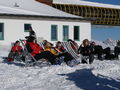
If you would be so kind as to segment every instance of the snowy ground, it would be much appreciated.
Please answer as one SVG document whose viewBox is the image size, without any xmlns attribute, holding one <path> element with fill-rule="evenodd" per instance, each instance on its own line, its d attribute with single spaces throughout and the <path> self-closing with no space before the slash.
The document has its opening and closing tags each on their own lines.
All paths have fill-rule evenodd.
<svg viewBox="0 0 120 90">
<path fill-rule="evenodd" d="M 107 60 L 101 61 L 95 60 L 93 64 L 91 65 L 85 64 L 81 64 L 74 67 L 70 67 L 66 65 L 63 65 L 59 66 L 59 65 L 47 67 L 40 68 L 38 67 L 23 67 L 22 64 L 9 64 L 5 62 L 4 63 L 2 58 L 0 58 L 0 90 L 120 90 L 120 62 L 119 60 L 109 61 L 105 61 Z M 5 46 L 7 47 L 2 47 L 2 50 L 0 47 L 0 55 L 3 56 L 7 56 L 9 49 L 9 47 Z"/>
</svg>

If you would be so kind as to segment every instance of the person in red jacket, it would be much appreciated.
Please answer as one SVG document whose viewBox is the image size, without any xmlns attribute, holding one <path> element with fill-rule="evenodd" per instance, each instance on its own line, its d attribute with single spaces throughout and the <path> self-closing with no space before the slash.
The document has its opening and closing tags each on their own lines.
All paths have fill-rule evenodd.
<svg viewBox="0 0 120 90">
<path fill-rule="evenodd" d="M 10 52 L 8 56 L 8 61 L 14 61 L 15 56 L 18 56 L 22 54 L 23 50 L 21 46 L 20 47 L 20 42 L 18 41 L 16 41 L 13 47 L 12 47 Z"/>
<path fill-rule="evenodd" d="M 48 51 L 44 51 L 42 47 L 40 47 L 40 45 L 35 42 L 35 38 L 31 36 L 29 36 L 27 40 L 26 49 L 27 47 L 28 52 L 30 52 L 33 57 L 37 60 L 44 59 L 48 60 L 52 65 L 55 64 L 56 64 L 56 59 L 57 57 L 55 55 Z"/>
</svg>

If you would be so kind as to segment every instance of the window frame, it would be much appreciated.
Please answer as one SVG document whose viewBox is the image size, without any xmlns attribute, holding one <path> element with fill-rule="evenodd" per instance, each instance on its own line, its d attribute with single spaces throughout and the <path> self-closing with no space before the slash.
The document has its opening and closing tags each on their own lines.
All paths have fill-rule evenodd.
<svg viewBox="0 0 120 90">
<path fill-rule="evenodd" d="M 0 38 L 0 40 L 4 40 L 4 23 L 2 23 L 0 21 L 0 24 L 2 24 L 2 38 Z"/>
<path fill-rule="evenodd" d="M 51 27 L 51 41 L 57 41 L 58 39 L 58 25 L 52 24 Z M 52 26 L 56 26 L 56 39 L 53 39 L 52 36 Z"/>
<path fill-rule="evenodd" d="M 67 41 L 69 38 L 69 25 L 64 25 L 63 26 L 63 41 Z M 67 35 L 68 33 L 68 39 L 65 39 L 64 36 L 64 29 L 65 31 L 64 27 L 66 27 L 67 26 L 68 30 L 67 28 L 68 32 Z"/>
<path fill-rule="evenodd" d="M 25 26 L 26 25 L 30 25 L 30 28 L 32 24 L 28 23 L 24 23 L 24 32 L 29 32 L 29 28 L 28 31 Z"/>
<path fill-rule="evenodd" d="M 73 34 L 73 40 L 76 41 L 80 41 L 80 26 L 75 25 L 73 28 L 74 29 Z M 78 27 L 78 40 L 75 39 L 75 27 Z"/>
</svg>

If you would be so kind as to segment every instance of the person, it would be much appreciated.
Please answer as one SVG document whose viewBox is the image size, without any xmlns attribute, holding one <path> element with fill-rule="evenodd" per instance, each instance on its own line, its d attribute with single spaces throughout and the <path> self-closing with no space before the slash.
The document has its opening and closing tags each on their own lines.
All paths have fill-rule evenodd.
<svg viewBox="0 0 120 90">
<path fill-rule="evenodd" d="M 105 47 L 107 48 L 103 49 L 103 54 L 105 54 L 105 58 L 106 60 L 110 60 L 114 58 L 114 57 L 111 53 L 111 48 L 109 47 Z"/>
<path fill-rule="evenodd" d="M 44 42 L 45 51 L 49 51 L 53 54 L 56 55 L 57 58 L 64 57 L 64 59 L 63 59 L 66 64 L 68 65 L 68 62 L 72 61 L 73 59 L 72 55 L 67 52 L 62 52 L 58 49 L 57 48 L 52 46 L 51 43 L 47 42 L 45 44 Z"/>
<path fill-rule="evenodd" d="M 46 43 L 48 43 L 52 45 L 50 46 L 54 46 L 54 45 L 46 40 L 43 40 L 43 44 Z"/>
<path fill-rule="evenodd" d="M 60 41 L 59 40 L 56 44 L 55 48 L 59 50 L 61 52 L 65 52 L 65 49 L 62 45 Z"/>
<path fill-rule="evenodd" d="M 21 46 L 20 47 L 20 42 L 18 41 L 16 41 L 14 45 L 15 46 L 12 46 L 11 50 L 8 56 L 8 61 L 14 61 L 15 57 L 20 56 L 18 55 L 22 55 L 23 50 Z"/>
<path fill-rule="evenodd" d="M 107 47 L 103 49 L 102 46 L 98 45 L 95 45 L 97 44 L 93 41 L 92 43 L 91 41 L 91 46 L 92 46 L 94 50 L 93 53 L 95 55 L 97 55 L 99 60 L 103 60 L 103 58 L 107 59 L 105 60 L 110 60 L 114 59 L 114 55 L 112 54 L 111 53 L 111 48 L 109 47 Z M 106 56 L 103 57 L 102 55 L 104 54 Z"/>
<path fill-rule="evenodd" d="M 96 54 L 99 60 L 103 60 L 102 56 L 103 52 L 103 50 L 102 46 L 98 45 L 95 45 L 97 44 L 93 41 L 92 43 L 91 41 L 91 45 L 93 49 L 93 53 L 95 56 Z"/>
<path fill-rule="evenodd" d="M 115 45 L 114 51 L 115 59 L 119 59 L 118 55 L 120 54 L 120 41 L 118 41 L 116 47 Z"/>
<path fill-rule="evenodd" d="M 35 38 L 35 42 L 37 43 L 37 37 L 35 32 L 30 25 L 29 30 L 29 36 L 27 37 L 31 36 Z"/>
<path fill-rule="evenodd" d="M 78 53 L 83 55 L 84 56 L 88 56 L 90 65 L 92 62 L 93 64 L 94 58 L 92 45 L 91 47 L 90 43 L 88 39 L 84 39 L 86 40 L 83 40 L 82 45 L 81 44 L 78 50 Z M 82 59 L 82 63 L 88 63 L 83 59 Z"/>
<path fill-rule="evenodd" d="M 48 51 L 44 51 L 42 47 L 38 46 L 40 45 L 35 42 L 35 37 L 31 36 L 30 35 L 27 39 L 26 47 L 28 51 L 29 52 L 30 52 L 33 57 L 37 60 L 44 59 L 48 60 L 52 65 L 56 64 L 56 56 L 50 52 Z"/>
<path fill-rule="evenodd" d="M 34 30 L 33 30 L 31 26 L 29 28 L 29 36 L 31 36 L 35 38 L 36 38 L 36 34 Z"/>
</svg>

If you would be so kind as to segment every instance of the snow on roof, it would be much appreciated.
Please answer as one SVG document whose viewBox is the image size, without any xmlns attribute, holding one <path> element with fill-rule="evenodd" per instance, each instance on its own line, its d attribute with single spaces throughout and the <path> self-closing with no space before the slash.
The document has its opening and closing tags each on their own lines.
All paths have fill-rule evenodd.
<svg viewBox="0 0 120 90">
<path fill-rule="evenodd" d="M 52 7 L 38 2 L 34 0 L 1 0 L 0 3 L 0 14 L 13 14 L 18 15 L 16 14 L 21 15 L 32 15 L 47 16 L 60 17 L 75 18 L 83 18 L 78 16 L 77 16 L 66 13 L 62 11 L 56 9 Z"/>
<path fill-rule="evenodd" d="M 20 14 L 29 15 L 27 14 L 31 15 L 35 14 L 33 15 L 39 15 L 40 13 L 30 11 L 18 9 L 12 8 L 10 7 L 0 6 L 0 13 L 3 14 Z"/>
<path fill-rule="evenodd" d="M 60 4 L 69 4 L 82 5 L 89 6 L 102 7 L 107 8 L 120 9 L 120 6 L 116 5 L 106 4 L 94 2 L 85 1 L 79 0 L 53 0 L 53 3 Z"/>
</svg>

